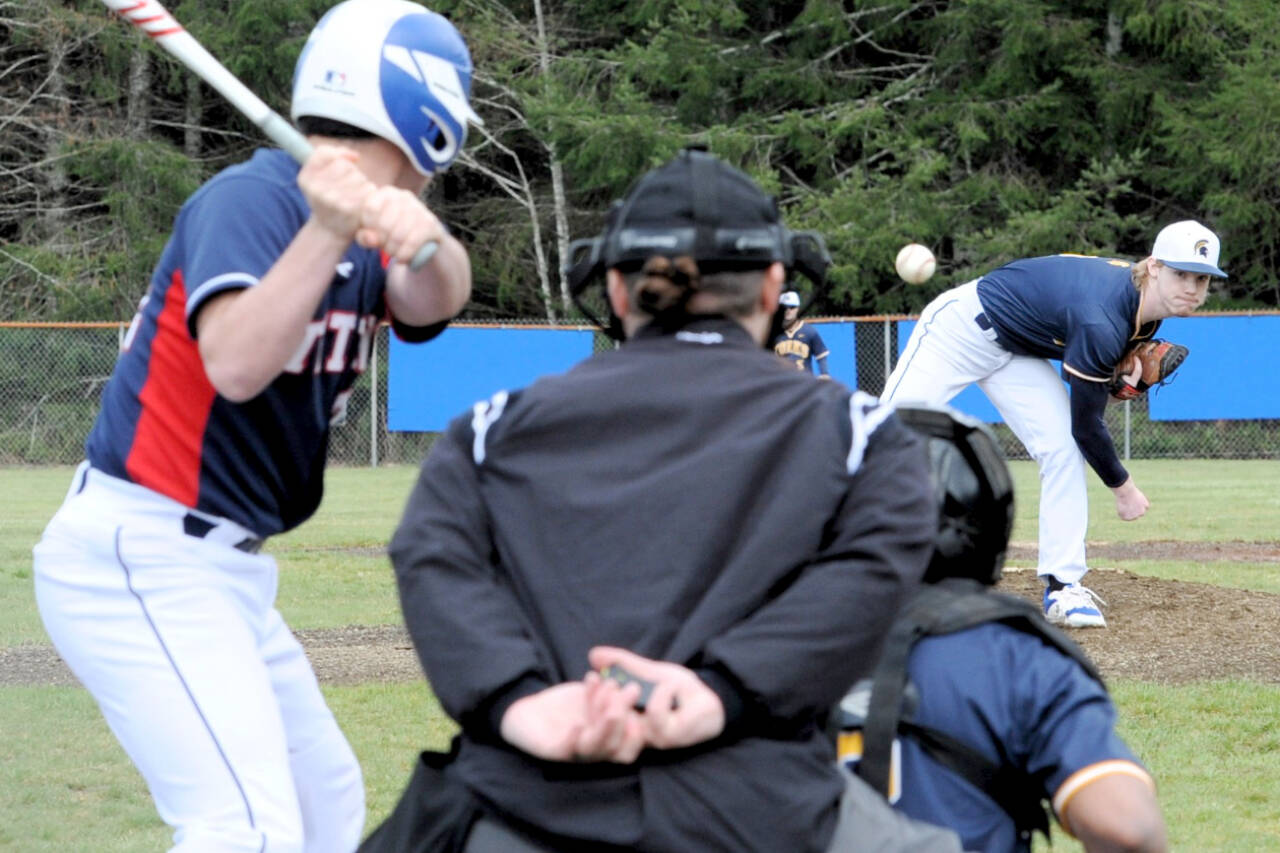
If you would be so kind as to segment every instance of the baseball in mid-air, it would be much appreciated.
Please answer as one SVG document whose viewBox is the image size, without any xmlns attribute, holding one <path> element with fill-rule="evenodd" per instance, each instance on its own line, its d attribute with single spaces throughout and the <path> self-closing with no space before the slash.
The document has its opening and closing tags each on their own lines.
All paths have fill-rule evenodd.
<svg viewBox="0 0 1280 853">
<path fill-rule="evenodd" d="M 929 248 L 919 243 L 908 243 L 898 253 L 895 260 L 895 269 L 900 278 L 910 284 L 920 284 L 925 282 L 934 274 L 936 267 L 936 261 L 935 257 Z"/>
</svg>

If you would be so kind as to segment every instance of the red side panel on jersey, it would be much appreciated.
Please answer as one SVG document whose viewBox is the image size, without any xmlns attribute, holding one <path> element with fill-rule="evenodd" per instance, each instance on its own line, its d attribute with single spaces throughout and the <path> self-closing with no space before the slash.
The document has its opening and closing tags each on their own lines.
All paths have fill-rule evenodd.
<svg viewBox="0 0 1280 853">
<path fill-rule="evenodd" d="M 132 447 L 126 462 L 126 469 L 133 481 L 189 506 L 195 506 L 198 499 L 202 448 L 205 429 L 216 393 L 205 373 L 196 341 L 190 335 L 185 319 L 186 294 L 182 273 L 178 269 L 165 295 L 165 302 L 158 316 L 156 333 L 152 345 L 148 376 L 139 394 L 141 409 Z"/>
</svg>

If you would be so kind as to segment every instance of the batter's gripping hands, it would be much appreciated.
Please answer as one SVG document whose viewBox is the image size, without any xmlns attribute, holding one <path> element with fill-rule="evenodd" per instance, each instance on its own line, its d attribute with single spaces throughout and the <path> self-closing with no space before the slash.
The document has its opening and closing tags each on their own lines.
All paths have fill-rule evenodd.
<svg viewBox="0 0 1280 853">
<path fill-rule="evenodd" d="M 1153 386 L 1164 384 L 1190 353 L 1186 346 L 1156 339 L 1136 344 L 1122 359 L 1108 386 L 1110 394 L 1117 400 L 1129 400 L 1139 396 Z M 1134 384 L 1129 381 L 1135 369 L 1134 358 L 1140 363 L 1141 369 Z"/>
</svg>

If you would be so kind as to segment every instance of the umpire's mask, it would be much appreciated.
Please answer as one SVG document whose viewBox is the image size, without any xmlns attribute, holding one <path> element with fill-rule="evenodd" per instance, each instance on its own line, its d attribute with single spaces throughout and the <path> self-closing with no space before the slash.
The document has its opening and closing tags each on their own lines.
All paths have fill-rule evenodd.
<svg viewBox="0 0 1280 853">
<path fill-rule="evenodd" d="M 1013 490 L 1008 467 L 995 436 L 985 424 L 946 406 L 935 407 L 905 405 L 896 407 L 897 416 L 926 440 L 939 516 L 938 532 L 935 541 L 935 551 L 925 575 L 925 582 L 934 582 L 950 577 L 970 578 L 992 586 L 1000 580 L 1014 515 Z"/>
<path fill-rule="evenodd" d="M 624 274 L 638 272 L 650 257 L 691 257 L 702 275 L 723 271 L 763 270 L 775 261 L 813 281 L 815 296 L 832 261 L 820 236 L 812 232 L 790 232 L 782 223 L 775 199 L 764 193 L 749 176 L 699 148 L 686 148 L 668 163 L 643 175 L 621 201 L 615 202 L 608 213 L 603 232 L 597 237 L 572 241 L 564 270 L 572 297 L 584 314 L 614 338 L 622 340 L 621 324 L 603 300 L 611 322 L 603 323 L 584 297 L 589 284 L 598 279 L 603 286 L 605 270 L 615 268 Z M 781 328 L 782 312 L 781 307 L 774 316 L 774 333 Z"/>
</svg>

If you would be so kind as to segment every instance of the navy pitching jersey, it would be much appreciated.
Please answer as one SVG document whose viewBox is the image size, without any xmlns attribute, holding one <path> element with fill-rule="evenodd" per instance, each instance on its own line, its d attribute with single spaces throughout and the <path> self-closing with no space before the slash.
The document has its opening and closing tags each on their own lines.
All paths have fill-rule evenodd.
<svg viewBox="0 0 1280 853">
<path fill-rule="evenodd" d="M 1062 360 L 1065 370 L 1090 381 L 1109 381 L 1113 371 L 1130 342 L 1152 338 L 1160 322 L 1137 326 L 1141 296 L 1131 283 L 1129 261 L 1088 256 L 1062 254 L 1014 261 L 983 276 L 977 286 L 978 296 L 1002 346 L 1013 353 Z"/>
<path fill-rule="evenodd" d="M 828 355 L 828 351 L 818 332 L 802 321 L 794 330 L 781 332 L 774 340 L 773 346 L 774 352 L 790 361 L 798 371 L 809 369 L 811 360 L 822 374 L 827 374 L 825 359 Z"/>
<path fill-rule="evenodd" d="M 341 418 L 352 384 L 366 366 L 376 326 L 385 315 L 385 264 L 379 252 L 352 245 L 344 256 L 296 354 L 270 386 L 250 401 L 235 404 L 219 396 L 205 375 L 195 336 L 195 313 L 214 294 L 254 286 L 276 262 L 309 216 L 309 208 L 296 182 L 299 166 L 283 151 L 262 148 L 248 161 L 224 170 L 199 189 L 182 207 L 104 394 L 101 411 L 86 443 L 87 458 L 95 468 L 154 490 L 192 508 L 230 519 L 264 537 L 287 530 L 307 519 L 320 502 L 330 422 Z"/>
<path fill-rule="evenodd" d="M 1071 659 L 1034 635 L 1003 624 L 987 623 L 963 631 L 921 639 L 912 650 L 907 670 L 920 695 L 913 721 L 952 736 L 997 762 L 1003 756 L 1039 781 L 1059 815 L 1074 794 L 1090 782 L 1110 773 L 1124 773 L 1150 779 L 1124 742 L 1114 733 L 1115 709 L 1104 689 Z M 914 818 L 954 829 L 961 837 L 965 851 L 1025 851 L 1031 848 L 1019 841 L 1013 820 L 994 800 L 962 778 L 931 760 L 910 737 L 900 738 L 893 762 L 895 808 Z M 857 755 L 842 757 L 853 768 Z"/>
</svg>

